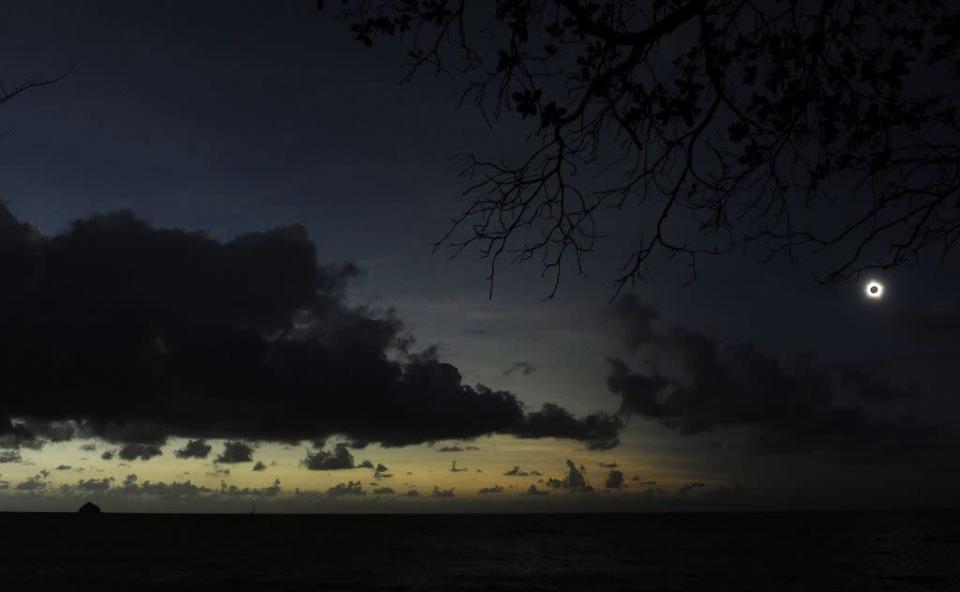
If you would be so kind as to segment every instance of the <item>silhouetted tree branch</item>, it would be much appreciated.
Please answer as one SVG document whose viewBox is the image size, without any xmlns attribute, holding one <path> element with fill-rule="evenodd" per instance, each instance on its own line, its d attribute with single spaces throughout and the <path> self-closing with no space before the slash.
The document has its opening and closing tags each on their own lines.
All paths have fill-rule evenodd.
<svg viewBox="0 0 960 592">
<path fill-rule="evenodd" d="M 29 90 L 49 85 L 64 79 L 71 72 L 71 68 L 54 77 L 39 79 L 30 79 L 10 87 L 6 85 L 2 78 L 0 78 L 0 105 L 4 104 L 21 94 Z"/>
<path fill-rule="evenodd" d="M 503 256 L 518 262 L 537 259 L 554 280 L 551 296 L 556 292 L 565 262 L 572 259 L 582 274 L 583 256 L 595 249 L 613 214 L 637 205 L 635 243 L 617 279 L 617 289 L 644 276 L 646 263 L 655 255 L 683 256 L 694 273 L 700 256 L 760 243 L 769 257 L 826 256 L 820 282 L 839 282 L 865 271 L 914 262 L 932 253 L 948 254 L 960 237 L 960 151 L 957 103 L 960 74 L 960 4 L 947 0 L 498 0 L 493 2 L 441 0 L 346 0 L 344 14 L 359 41 L 369 46 L 382 37 L 401 37 L 408 46 L 409 78 L 426 65 L 438 72 L 474 75 L 464 95 L 492 123 L 507 110 L 531 121 L 533 132 L 528 153 L 517 161 L 469 157 L 467 205 L 437 246 L 452 245 L 455 253 L 475 245 L 491 260 L 490 285 Z"/>
</svg>

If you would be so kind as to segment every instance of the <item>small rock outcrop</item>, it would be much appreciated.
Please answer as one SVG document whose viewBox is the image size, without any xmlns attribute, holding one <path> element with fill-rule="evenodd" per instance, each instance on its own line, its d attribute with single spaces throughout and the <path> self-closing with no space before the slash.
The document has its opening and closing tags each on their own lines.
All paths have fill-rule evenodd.
<svg viewBox="0 0 960 592">
<path fill-rule="evenodd" d="M 99 506 L 90 502 L 86 502 L 78 511 L 79 514 L 100 514 L 101 510 Z"/>
</svg>

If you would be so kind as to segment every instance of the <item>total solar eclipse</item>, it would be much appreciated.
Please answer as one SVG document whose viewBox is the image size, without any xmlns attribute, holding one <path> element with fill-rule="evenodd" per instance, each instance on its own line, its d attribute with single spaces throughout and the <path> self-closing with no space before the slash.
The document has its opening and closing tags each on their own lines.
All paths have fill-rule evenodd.
<svg viewBox="0 0 960 592">
<path fill-rule="evenodd" d="M 884 291 L 884 285 L 877 281 L 871 281 L 867 283 L 864 291 L 866 296 L 871 299 L 879 299 L 883 297 Z"/>
</svg>

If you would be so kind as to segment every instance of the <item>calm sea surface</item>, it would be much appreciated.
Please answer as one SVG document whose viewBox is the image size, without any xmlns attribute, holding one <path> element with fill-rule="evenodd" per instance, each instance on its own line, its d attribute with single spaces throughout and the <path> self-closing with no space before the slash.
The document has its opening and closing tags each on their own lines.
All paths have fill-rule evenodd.
<svg viewBox="0 0 960 592">
<path fill-rule="evenodd" d="M 146 515 L 0 514 L 0 590 L 29 590 L 45 584 L 66 590 L 97 586 L 102 589 L 173 590 L 590 590 L 960 590 L 960 512 L 710 514 L 620 515 Z"/>
</svg>

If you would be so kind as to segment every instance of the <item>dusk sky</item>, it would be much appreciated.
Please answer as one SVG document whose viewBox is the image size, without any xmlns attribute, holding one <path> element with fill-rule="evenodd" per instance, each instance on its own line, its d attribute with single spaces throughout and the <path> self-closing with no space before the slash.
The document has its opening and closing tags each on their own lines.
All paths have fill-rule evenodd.
<svg viewBox="0 0 960 592">
<path fill-rule="evenodd" d="M 266 511 L 491 511 L 835 508 L 950 505 L 960 494 L 960 415 L 955 374 L 960 354 L 960 270 L 955 254 L 823 286 L 814 279 L 822 259 L 764 261 L 764 250 L 749 248 L 699 260 L 695 280 L 680 259 L 652 259 L 649 279 L 616 292 L 615 280 L 634 239 L 629 215 L 610 222 L 618 230 L 585 259 L 586 277 L 565 266 L 557 294 L 536 261 L 498 267 L 492 298 L 479 250 L 432 249 L 464 206 L 461 152 L 516 156 L 528 142 L 529 122 L 508 115 L 490 128 L 471 106 L 456 107 L 465 81 L 424 71 L 404 85 L 403 53 L 388 41 L 364 49 L 345 25 L 312 2 L 36 2 L 5 2 L 0 9 L 0 75 L 5 84 L 69 72 L 57 83 L 30 91 L 0 107 L 0 307 L 0 389 L 0 510 L 73 510 L 86 498 L 117 511 L 245 511 L 253 500 Z M 883 298 L 866 297 L 867 281 L 883 282 Z"/>
</svg>

